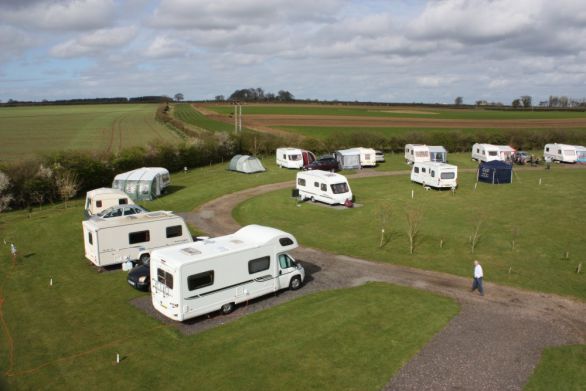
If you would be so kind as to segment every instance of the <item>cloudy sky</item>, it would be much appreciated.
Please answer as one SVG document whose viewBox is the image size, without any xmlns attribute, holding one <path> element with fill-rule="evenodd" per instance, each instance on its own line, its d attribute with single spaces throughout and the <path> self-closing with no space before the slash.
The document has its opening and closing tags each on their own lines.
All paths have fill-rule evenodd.
<svg viewBox="0 0 586 391">
<path fill-rule="evenodd" d="M 480 100 L 509 102 L 520 95 L 532 95 L 535 101 L 544 100 L 550 95 L 566 95 L 576 98 L 586 98 L 586 5 L 584 0 L 448 0 L 444 1 L 394 0 L 383 1 L 319 0 L 0 0 L 0 99 L 30 100 L 152 95 L 183 93 L 186 99 L 211 99 L 218 94 L 229 95 L 236 89 L 261 86 L 266 91 L 290 90 L 297 98 L 406 102 L 451 103 L 456 96 L 463 96 L 465 104 Z"/>
</svg>

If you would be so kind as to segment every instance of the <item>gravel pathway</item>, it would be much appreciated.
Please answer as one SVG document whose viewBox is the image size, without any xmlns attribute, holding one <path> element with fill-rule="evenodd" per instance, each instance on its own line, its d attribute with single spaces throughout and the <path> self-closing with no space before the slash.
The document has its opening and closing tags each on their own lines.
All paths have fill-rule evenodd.
<svg viewBox="0 0 586 391">
<path fill-rule="evenodd" d="M 287 291 L 240 306 L 232 315 L 204 317 L 174 325 L 185 334 L 192 334 L 230 322 L 244 315 L 317 291 L 360 285 L 368 281 L 383 281 L 430 291 L 453 298 L 461 305 L 461 312 L 388 382 L 386 390 L 521 390 L 539 361 L 542 350 L 546 347 L 568 344 L 582 344 L 586 342 L 586 304 L 559 296 L 526 291 L 515 288 L 486 283 L 484 298 L 469 291 L 471 280 L 447 274 L 372 262 L 301 247 L 293 252 L 294 257 L 302 263 L 308 272 L 307 282 L 303 288 L 294 292 Z M 223 196 L 205 204 L 194 212 L 181 214 L 186 220 L 211 236 L 225 235 L 240 228 L 230 213 L 238 204 L 249 198 L 271 191 L 291 187 L 291 182 L 265 185 Z M 150 304 L 150 296 L 134 300 L 135 305 L 164 322 L 172 323 L 156 313 Z M 352 177 L 405 175 L 408 171 L 394 172 L 364 171 Z"/>
</svg>

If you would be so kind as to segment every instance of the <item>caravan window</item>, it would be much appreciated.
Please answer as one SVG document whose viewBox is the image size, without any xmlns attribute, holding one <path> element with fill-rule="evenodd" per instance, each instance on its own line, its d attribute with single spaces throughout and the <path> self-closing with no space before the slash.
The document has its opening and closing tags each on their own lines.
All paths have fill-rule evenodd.
<svg viewBox="0 0 586 391">
<path fill-rule="evenodd" d="M 426 168 L 424 167 L 421 168 L 422 173 L 426 173 Z"/>
<path fill-rule="evenodd" d="M 338 183 L 340 184 L 335 184 L 331 185 L 332 192 L 335 194 L 341 194 L 346 193 L 349 191 L 347 183 Z"/>
<path fill-rule="evenodd" d="M 124 205 L 128 204 L 128 199 L 126 198 L 122 198 L 117 201 L 119 201 L 119 205 Z"/>
<path fill-rule="evenodd" d="M 306 180 L 302 178 L 298 178 L 298 185 L 302 186 L 306 186 Z"/>
<path fill-rule="evenodd" d="M 296 161 L 301 160 L 302 156 L 300 155 L 289 155 L 289 160 L 294 161 Z"/>
<path fill-rule="evenodd" d="M 248 266 L 249 274 L 252 274 L 269 269 L 270 265 L 270 259 L 269 255 L 264 257 L 251 260 L 248 262 Z"/>
<path fill-rule="evenodd" d="M 158 268 L 157 271 L 157 278 L 158 282 L 162 283 L 170 289 L 173 289 L 173 275 L 170 273 Z"/>
<path fill-rule="evenodd" d="M 327 191 L 327 185 L 325 184 L 321 184 L 321 191 Z"/>
<path fill-rule="evenodd" d="M 428 157 L 429 155 L 428 151 L 417 151 L 415 155 L 417 156 L 415 157 L 422 157 L 420 158 Z"/>
<path fill-rule="evenodd" d="M 146 230 L 147 231 L 143 231 L 133 232 L 129 233 L 129 244 L 133 244 L 145 242 L 149 242 L 150 240 L 150 231 Z"/>
<path fill-rule="evenodd" d="M 444 172 L 440 174 L 441 179 L 454 179 L 455 177 L 455 173 L 453 172 Z"/>
<path fill-rule="evenodd" d="M 413 168 L 414 172 L 415 173 L 419 173 L 419 167 L 415 167 Z"/>
<path fill-rule="evenodd" d="M 92 233 L 90 232 L 88 232 L 88 241 L 90 245 L 93 245 L 93 240 Z"/>
<path fill-rule="evenodd" d="M 431 170 L 431 177 L 435 177 L 435 171 L 433 170 Z"/>
<path fill-rule="evenodd" d="M 279 258 L 279 265 L 281 269 L 285 269 L 296 266 L 296 263 L 286 254 L 280 254 L 278 260 Z"/>
<path fill-rule="evenodd" d="M 280 238 L 279 241 L 282 247 L 283 246 L 288 246 L 294 244 L 293 240 L 290 238 L 286 237 L 284 238 Z"/>
<path fill-rule="evenodd" d="M 314 187 L 320 188 L 319 187 L 319 182 L 314 182 Z"/>
<path fill-rule="evenodd" d="M 166 237 L 169 238 L 178 237 L 182 236 L 182 227 L 181 225 L 178 225 L 174 226 L 166 227 Z"/>
<path fill-rule="evenodd" d="M 192 275 L 187 277 L 188 290 L 191 291 L 202 288 L 208 286 L 213 285 L 214 281 L 214 270 L 208 271 Z"/>
<path fill-rule="evenodd" d="M 498 154 L 498 152 L 496 151 L 488 151 L 488 155 L 491 156 L 497 156 Z"/>
<path fill-rule="evenodd" d="M 568 156 L 573 156 L 575 155 L 575 151 L 571 150 L 564 150 L 564 154 Z"/>
<path fill-rule="evenodd" d="M 102 202 L 101 200 L 97 200 L 96 202 L 96 206 L 97 208 L 101 208 L 102 206 Z"/>
<path fill-rule="evenodd" d="M 478 153 L 480 153 L 480 149 L 478 147 L 476 150 L 476 153 L 480 154 Z"/>
</svg>

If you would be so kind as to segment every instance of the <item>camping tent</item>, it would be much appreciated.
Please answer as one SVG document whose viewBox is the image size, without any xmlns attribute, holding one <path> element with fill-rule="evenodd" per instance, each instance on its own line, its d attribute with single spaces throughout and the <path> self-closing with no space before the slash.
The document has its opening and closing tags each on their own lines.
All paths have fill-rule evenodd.
<svg viewBox="0 0 586 391">
<path fill-rule="evenodd" d="M 442 146 L 428 146 L 428 148 L 430 155 L 430 161 L 435 162 L 447 163 L 447 150 Z"/>
<path fill-rule="evenodd" d="M 138 169 L 116 175 L 113 182 L 112 187 L 124 191 L 133 201 L 146 200 L 151 200 L 159 196 L 163 193 L 170 182 L 169 170 L 159 167 L 144 167 Z"/>
<path fill-rule="evenodd" d="M 338 161 L 340 169 L 357 169 L 361 168 L 360 159 L 360 151 L 356 148 L 351 148 L 353 149 L 339 150 L 335 152 L 336 161 Z"/>
<path fill-rule="evenodd" d="M 477 179 L 480 182 L 495 184 L 501 184 L 512 183 L 512 165 L 506 163 L 501 161 L 495 161 L 483 162 L 479 165 Z"/>
<path fill-rule="evenodd" d="M 262 164 L 258 158 L 247 155 L 236 155 L 231 159 L 228 170 L 246 173 L 251 173 L 262 172 L 266 171 Z"/>
</svg>

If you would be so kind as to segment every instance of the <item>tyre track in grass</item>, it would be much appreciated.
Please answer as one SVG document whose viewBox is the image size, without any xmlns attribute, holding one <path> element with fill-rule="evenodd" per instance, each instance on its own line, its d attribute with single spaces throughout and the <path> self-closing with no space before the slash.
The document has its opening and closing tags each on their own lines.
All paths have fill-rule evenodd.
<svg viewBox="0 0 586 391">
<path fill-rule="evenodd" d="M 265 308 L 315 291 L 360 285 L 368 281 L 382 281 L 424 290 L 449 297 L 457 301 L 461 308 L 460 313 L 396 374 L 389 381 L 384 390 L 521 390 L 536 366 L 544 348 L 569 344 L 584 344 L 586 340 L 586 303 L 569 298 L 490 283 L 486 283 L 486 295 L 482 297 L 469 291 L 471 279 L 443 273 L 369 261 L 300 246 L 293 254 L 306 266 L 310 278 L 305 287 L 294 294 L 287 292 L 276 299 L 270 298 L 263 300 Z M 183 214 L 187 221 L 213 237 L 235 232 L 241 226 L 232 218 L 232 210 L 246 199 L 289 187 L 293 184 L 289 181 L 256 187 L 225 195 L 203 205 L 193 212 Z M 191 333 L 233 320 L 216 317 L 198 323 L 179 325 L 182 332 Z M 410 171 L 381 172 L 365 171 L 348 177 L 352 179 L 381 176 L 407 175 Z M 475 172 L 477 169 L 465 169 L 460 172 Z M 544 168 L 525 168 L 521 170 L 535 170 Z M 251 312 L 244 310 L 239 316 Z"/>
</svg>

